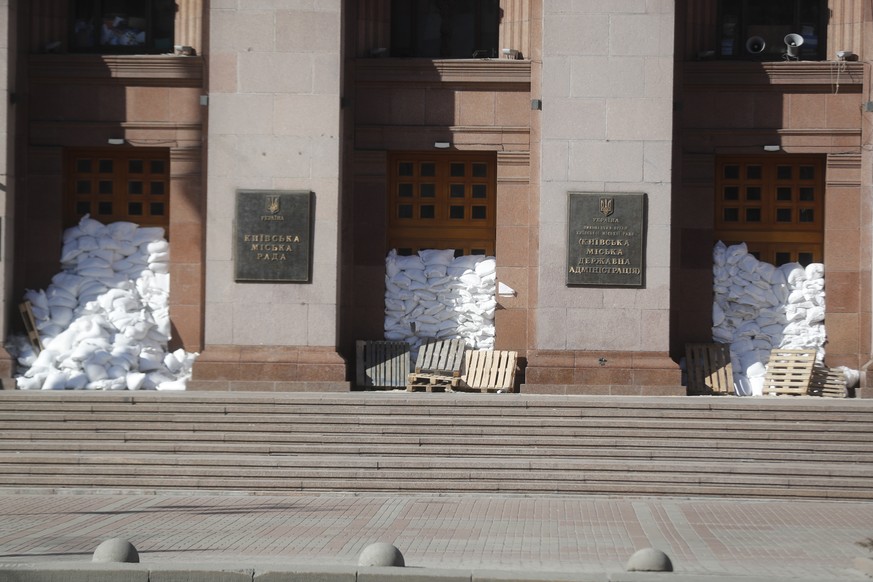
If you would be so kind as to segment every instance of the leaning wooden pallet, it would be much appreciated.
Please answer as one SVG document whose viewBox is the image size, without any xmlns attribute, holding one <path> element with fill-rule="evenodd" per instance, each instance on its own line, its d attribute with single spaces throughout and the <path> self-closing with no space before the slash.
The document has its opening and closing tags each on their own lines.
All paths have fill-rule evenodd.
<svg viewBox="0 0 873 582">
<path fill-rule="evenodd" d="M 407 377 L 410 371 L 410 345 L 404 341 L 397 341 L 379 340 L 371 341 L 357 340 L 356 345 L 356 383 L 357 387 L 376 388 L 405 388 Z"/>
<path fill-rule="evenodd" d="M 461 389 L 483 392 L 513 392 L 517 360 L 517 352 L 501 350 L 468 350 L 465 354 L 465 365 L 460 384 Z"/>
<path fill-rule="evenodd" d="M 22 317 L 29 341 L 37 354 L 41 352 L 43 348 L 36 325 L 34 316 L 32 310 L 32 305 L 30 301 L 25 301 L 18 305 L 22 316 Z"/>
<path fill-rule="evenodd" d="M 729 344 L 720 343 L 687 343 L 686 347 L 687 395 L 722 395 L 734 393 L 732 369 Z"/>
<path fill-rule="evenodd" d="M 816 354 L 815 350 L 784 349 L 774 348 L 771 352 L 764 381 L 763 394 L 768 395 L 804 395 L 808 394 Z"/>
<path fill-rule="evenodd" d="M 407 391 L 413 391 L 423 389 L 430 393 L 435 390 L 451 391 L 459 385 L 465 349 L 465 341 L 460 339 L 444 340 L 436 340 L 432 339 L 427 341 L 419 349 L 414 372 L 409 374 L 407 380 Z"/>
<path fill-rule="evenodd" d="M 842 370 L 830 368 L 820 365 L 815 365 L 813 369 L 809 390 L 809 394 L 819 396 L 833 398 L 848 398 L 848 393 L 847 384 L 845 375 Z"/>
</svg>

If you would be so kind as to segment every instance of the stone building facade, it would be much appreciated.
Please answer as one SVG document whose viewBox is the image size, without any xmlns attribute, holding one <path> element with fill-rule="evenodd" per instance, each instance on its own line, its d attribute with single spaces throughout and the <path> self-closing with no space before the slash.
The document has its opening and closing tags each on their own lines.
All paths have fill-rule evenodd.
<svg viewBox="0 0 873 582">
<path fill-rule="evenodd" d="M 387 250 L 446 247 L 496 256 L 498 280 L 516 291 L 497 300 L 496 348 L 517 350 L 524 364 L 519 389 L 529 393 L 684 394 L 678 362 L 686 342 L 711 339 L 711 249 L 715 240 L 750 237 L 750 249 L 770 260 L 821 260 L 827 267 L 828 364 L 864 369 L 871 351 L 871 188 L 869 70 L 870 8 L 858 0 L 785 1 L 783 12 L 759 14 L 744 1 L 632 0 L 617 2 L 518 0 L 475 0 L 446 7 L 429 0 L 175 0 L 91 0 L 0 0 L 5 93 L 0 242 L 4 332 L 19 328 L 17 306 L 24 289 L 44 287 L 56 270 L 61 234 L 87 206 L 97 219 L 134 218 L 75 191 L 78 158 L 113 159 L 119 168 L 133 157 L 156 156 L 166 194 L 154 194 L 151 221 L 166 225 L 171 247 L 171 311 L 175 345 L 200 353 L 190 390 L 348 390 L 354 385 L 354 340 L 382 338 Z M 312 193 L 310 276 L 306 282 L 242 281 L 235 277 L 236 202 L 240 191 Z M 573 232 L 569 193 L 644 196 L 642 284 L 568 284 L 568 254 Z M 813 208 L 793 208 L 815 218 L 793 231 L 774 219 L 736 229 L 724 222 L 736 213 L 755 217 L 754 203 L 734 208 L 723 197 L 726 167 L 817 171 Z M 450 188 L 455 169 L 478 174 L 483 200 L 451 208 L 450 194 L 437 194 L 434 207 L 424 190 L 403 201 L 406 170 L 421 178 L 433 170 L 438 188 Z M 110 44 L 88 26 L 145 35 L 125 46 Z M 806 42 L 799 58 L 785 57 L 784 32 L 797 32 Z"/>
</svg>

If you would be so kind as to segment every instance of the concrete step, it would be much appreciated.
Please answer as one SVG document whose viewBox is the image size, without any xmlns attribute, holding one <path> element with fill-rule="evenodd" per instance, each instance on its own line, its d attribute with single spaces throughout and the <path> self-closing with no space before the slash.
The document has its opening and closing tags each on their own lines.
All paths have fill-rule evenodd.
<svg viewBox="0 0 873 582">
<path fill-rule="evenodd" d="M 580 468 L 571 466 L 545 467 L 538 471 L 499 466 L 453 467 L 388 466 L 373 468 L 366 459 L 359 459 L 356 467 L 308 466 L 319 464 L 308 458 L 304 466 L 236 466 L 231 473 L 222 467 L 182 464 L 173 466 L 129 464 L 124 474 L 118 474 L 114 464 L 87 463 L 62 467 L 29 463 L 20 465 L 22 472 L 16 473 L 15 467 L 4 463 L 0 469 L 0 486 L 19 486 L 18 481 L 24 477 L 32 485 L 77 488 L 87 487 L 141 489 L 191 488 L 202 489 L 243 489 L 249 491 L 290 490 L 325 491 L 349 491 L 349 482 L 355 482 L 355 487 L 373 491 L 399 491 L 440 492 L 450 490 L 485 492 L 554 492 L 621 493 L 638 495 L 642 491 L 654 491 L 674 495 L 706 495 L 716 491 L 723 495 L 750 496 L 763 494 L 780 497 L 814 497 L 832 499 L 870 499 L 869 473 L 854 477 L 843 475 L 798 475 L 782 472 L 771 473 L 727 471 L 718 473 L 705 471 L 706 467 L 687 465 L 685 471 L 672 470 L 668 467 L 646 466 L 632 468 L 625 464 Z"/>
<path fill-rule="evenodd" d="M 476 492 L 707 495 L 873 499 L 873 403 L 815 398 L 631 398 L 381 393 L 311 394 L 0 392 L 0 486 L 13 488 L 162 490 L 329 491 L 472 491 Z"/>
<path fill-rule="evenodd" d="M 55 435 L 54 439 L 32 440 L 26 439 L 4 440 L 0 432 L 0 451 L 7 452 L 21 451 L 23 440 L 27 440 L 27 450 L 32 452 L 99 453 L 109 450 L 123 451 L 127 454 L 183 454 L 228 455 L 246 454 L 259 455 L 302 455 L 306 454 L 404 456 L 444 456 L 448 450 L 453 457 L 515 457 L 519 458 L 536 457 L 663 459 L 688 459 L 790 461 L 845 463 L 873 463 L 873 443 L 850 444 L 842 447 L 820 442 L 794 443 L 788 450 L 742 446 L 727 448 L 715 446 L 688 446 L 687 441 L 662 442 L 643 439 L 623 442 L 620 447 L 613 440 L 595 439 L 576 439 L 572 442 L 544 439 L 517 448 L 502 438 L 493 438 L 472 443 L 453 444 L 447 447 L 444 441 L 362 443 L 328 439 L 321 435 L 308 435 L 296 442 L 282 443 L 273 440 L 249 442 L 219 441 L 185 441 L 120 440 L 109 435 Z"/>
</svg>

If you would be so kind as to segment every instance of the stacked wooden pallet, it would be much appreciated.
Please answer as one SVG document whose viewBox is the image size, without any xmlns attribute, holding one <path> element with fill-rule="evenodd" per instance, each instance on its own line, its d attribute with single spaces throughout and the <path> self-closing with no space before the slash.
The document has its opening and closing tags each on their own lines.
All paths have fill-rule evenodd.
<svg viewBox="0 0 873 582">
<path fill-rule="evenodd" d="M 782 349 L 772 349 L 768 362 L 763 391 L 765 395 L 804 395 L 808 394 L 816 354 L 814 350 Z"/>
</svg>

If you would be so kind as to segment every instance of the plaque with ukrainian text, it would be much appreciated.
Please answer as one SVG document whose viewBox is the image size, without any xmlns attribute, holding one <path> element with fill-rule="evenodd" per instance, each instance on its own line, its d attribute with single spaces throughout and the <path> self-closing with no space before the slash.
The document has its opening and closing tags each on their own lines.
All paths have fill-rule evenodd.
<svg viewBox="0 0 873 582">
<path fill-rule="evenodd" d="M 236 197 L 235 242 L 235 280 L 242 282 L 281 282 L 304 283 L 311 281 L 312 192 L 307 191 L 283 191 L 239 190 Z"/>
<path fill-rule="evenodd" d="M 568 254 L 566 282 L 568 286 L 633 287 L 644 287 L 645 257 L 646 193 L 597 193 L 569 192 L 568 197 Z"/>
</svg>

